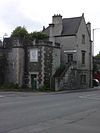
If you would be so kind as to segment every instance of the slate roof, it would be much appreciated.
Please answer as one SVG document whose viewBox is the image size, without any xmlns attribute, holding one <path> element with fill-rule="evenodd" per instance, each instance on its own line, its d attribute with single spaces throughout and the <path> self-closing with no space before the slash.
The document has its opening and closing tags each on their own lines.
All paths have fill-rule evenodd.
<svg viewBox="0 0 100 133">
<path fill-rule="evenodd" d="M 82 17 L 76 17 L 74 18 L 65 18 L 62 20 L 63 26 L 62 35 L 75 35 L 77 32 L 81 21 Z"/>
<path fill-rule="evenodd" d="M 82 17 L 83 16 L 79 17 L 67 18 L 63 18 L 62 20 L 62 23 L 63 27 L 61 35 L 64 36 L 75 35 L 77 33 Z M 50 31 L 49 27 L 51 26 L 49 26 L 42 32 L 44 32 L 49 35 L 49 29 Z"/>
</svg>

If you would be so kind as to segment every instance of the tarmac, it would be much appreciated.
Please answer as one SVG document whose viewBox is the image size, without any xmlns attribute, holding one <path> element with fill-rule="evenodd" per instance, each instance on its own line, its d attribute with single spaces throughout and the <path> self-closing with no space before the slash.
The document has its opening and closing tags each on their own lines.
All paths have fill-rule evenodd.
<svg viewBox="0 0 100 133">
<path fill-rule="evenodd" d="M 9 96 L 14 96 L 18 95 L 23 96 L 36 95 L 53 95 L 58 94 L 71 93 L 82 92 L 95 91 L 99 91 L 100 90 L 100 86 L 98 86 L 96 87 L 83 89 L 69 90 L 60 91 L 50 92 L 43 92 L 35 91 L 31 92 L 33 91 L 29 92 L 21 92 L 7 91 L 0 91 L 0 96 L 1 98 L 3 94 L 4 97 L 4 95 Z"/>
</svg>

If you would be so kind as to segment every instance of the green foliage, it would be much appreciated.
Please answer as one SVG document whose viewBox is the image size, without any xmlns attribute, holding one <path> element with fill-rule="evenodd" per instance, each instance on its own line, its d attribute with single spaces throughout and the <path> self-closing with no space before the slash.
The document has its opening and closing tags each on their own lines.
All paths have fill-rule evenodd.
<svg viewBox="0 0 100 133">
<path fill-rule="evenodd" d="M 93 64 L 93 71 L 94 73 L 98 71 L 98 69 L 97 64 Z"/>
<path fill-rule="evenodd" d="M 98 60 L 100 60 L 100 53 L 98 54 L 94 57 L 94 60 L 97 60 L 93 62 L 93 73 L 98 72 L 100 68 L 99 69 L 99 64 Z"/>
<path fill-rule="evenodd" d="M 47 85 L 45 85 L 41 87 L 40 86 L 39 91 L 44 92 L 48 92 L 49 91 L 50 92 L 51 91 L 50 88 L 47 87 Z"/>
<path fill-rule="evenodd" d="M 0 91 L 8 91 L 21 92 L 32 92 L 34 91 L 30 88 L 29 87 L 25 88 L 25 86 L 21 86 L 21 87 L 17 84 L 11 83 L 8 83 L 0 85 Z"/>
<path fill-rule="evenodd" d="M 95 56 L 96 57 L 100 57 L 100 53 Z"/>
<path fill-rule="evenodd" d="M 15 37 L 27 39 L 33 41 L 34 39 L 39 40 L 40 39 L 44 39 L 48 37 L 45 33 L 40 32 L 36 32 L 28 33 L 28 32 L 25 27 L 23 27 L 19 26 L 15 28 L 15 31 L 14 29 L 11 35 L 11 37 Z"/>
<path fill-rule="evenodd" d="M 28 33 L 25 27 L 23 27 L 19 26 L 15 28 L 15 31 L 14 29 L 11 35 L 11 37 L 13 37 L 26 38 L 28 35 Z"/>
<path fill-rule="evenodd" d="M 39 40 L 40 39 L 44 39 L 48 37 L 45 33 L 39 32 L 33 32 L 29 34 L 29 36 L 30 40 L 34 40 L 35 39 Z"/>
<path fill-rule="evenodd" d="M 8 83 L 10 84 L 4 84 L 0 86 L 0 91 L 20 91 L 21 90 L 19 86 L 17 85 L 19 84 Z"/>
</svg>

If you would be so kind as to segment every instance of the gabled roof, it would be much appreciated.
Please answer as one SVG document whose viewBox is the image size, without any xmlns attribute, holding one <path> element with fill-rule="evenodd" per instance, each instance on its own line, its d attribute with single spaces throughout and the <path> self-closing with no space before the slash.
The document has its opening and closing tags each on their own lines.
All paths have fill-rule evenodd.
<svg viewBox="0 0 100 133">
<path fill-rule="evenodd" d="M 62 24 L 63 28 L 62 31 L 61 36 L 66 36 L 75 35 L 77 32 L 82 19 L 82 16 L 78 17 L 68 18 L 63 18 L 62 20 Z M 49 35 L 50 25 L 45 29 L 42 31 Z"/>
<path fill-rule="evenodd" d="M 82 16 L 80 17 L 68 18 L 64 18 L 62 21 L 63 24 L 62 35 L 75 35 L 77 32 L 82 18 Z"/>
</svg>

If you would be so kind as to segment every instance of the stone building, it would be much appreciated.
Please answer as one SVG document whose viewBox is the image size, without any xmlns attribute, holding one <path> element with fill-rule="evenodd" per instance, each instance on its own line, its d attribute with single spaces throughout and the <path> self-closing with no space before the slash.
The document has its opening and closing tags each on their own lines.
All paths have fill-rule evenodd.
<svg viewBox="0 0 100 133">
<path fill-rule="evenodd" d="M 17 84 L 20 86 L 27 86 L 32 88 L 33 89 L 37 89 L 45 85 L 46 86 L 50 88 L 50 83 L 51 77 L 55 72 L 58 67 L 59 69 L 60 63 L 60 44 L 56 42 L 54 46 L 52 43 L 53 42 L 40 40 L 31 42 L 24 41 L 20 39 L 16 39 L 6 38 L 4 42 L 4 48 L 6 52 L 6 55 L 8 64 L 6 72 L 6 78 L 5 82 Z"/>
<path fill-rule="evenodd" d="M 92 52 L 91 33 L 91 25 L 89 22 L 86 24 L 84 16 L 84 14 L 81 14 L 83 15 L 79 17 L 67 18 L 62 18 L 62 16 L 60 15 L 54 15 L 52 18 L 52 22 L 48 27 L 43 29 L 43 32 L 47 34 L 49 37 L 49 41 L 51 41 L 54 43 L 60 43 L 61 47 L 61 65 L 65 65 L 66 66 L 64 72 L 59 75 L 57 75 L 56 80 L 57 81 L 58 81 L 57 78 L 60 79 L 60 75 L 61 77 L 61 83 L 57 82 L 59 84 L 57 85 L 57 89 L 60 88 L 60 89 L 64 87 L 64 83 L 66 89 L 69 88 L 84 88 L 91 87 L 92 83 Z M 70 87 L 66 87 L 68 86 L 69 83 L 70 85 Z M 63 75 L 63 79 L 62 80 L 62 76 L 61 75 Z M 60 87 L 59 86 L 60 83 Z"/>
<path fill-rule="evenodd" d="M 5 58 L 4 51 L 4 50 L 2 46 L 2 42 L 0 40 L 0 84 L 3 84 L 4 80 L 4 76 L 5 78 L 4 73 L 5 67 L 4 66 L 5 60 L 4 56 Z"/>
<path fill-rule="evenodd" d="M 3 49 L 4 49 L 8 64 L 7 67 L 5 77 L 5 82 L 17 84 L 20 86 L 24 85 L 30 87 L 34 89 L 37 89 L 45 85 L 46 87 L 53 88 L 56 90 L 69 89 L 87 88 L 92 86 L 92 53 L 91 28 L 91 24 L 85 22 L 84 14 L 81 15 L 83 16 L 78 17 L 68 18 L 64 18 L 63 19 L 61 15 L 54 15 L 52 18 L 52 22 L 47 28 L 43 28 L 43 33 L 46 33 L 48 36 L 48 40 L 44 41 L 45 40 L 34 40 L 33 42 L 25 40 L 19 39 L 5 38 L 3 45 Z"/>
</svg>

